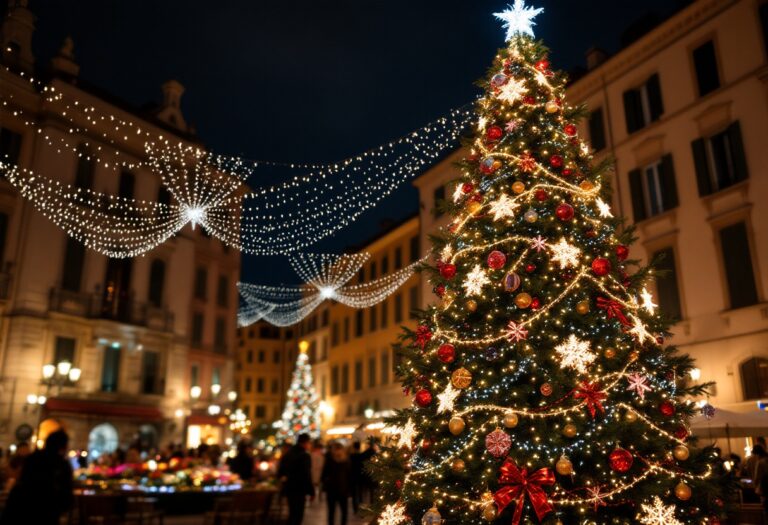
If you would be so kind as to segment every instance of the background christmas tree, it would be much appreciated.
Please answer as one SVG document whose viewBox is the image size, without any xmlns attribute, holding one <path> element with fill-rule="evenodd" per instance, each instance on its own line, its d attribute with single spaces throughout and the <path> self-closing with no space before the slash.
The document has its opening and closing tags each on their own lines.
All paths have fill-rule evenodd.
<svg viewBox="0 0 768 525">
<path fill-rule="evenodd" d="M 696 406 L 685 399 L 703 394 L 706 385 L 691 385 L 687 380 L 693 362 L 664 343 L 667 326 L 646 287 L 653 271 L 629 259 L 630 232 L 610 213 L 607 164 L 594 165 L 589 146 L 580 138 L 576 123 L 586 112 L 565 103 L 565 77 L 551 70 L 546 49 L 532 38 L 532 18 L 541 10 L 528 8 L 519 0 L 508 11 L 495 15 L 506 22 L 508 47 L 499 51 L 483 86 L 486 92 L 477 105 L 477 127 L 451 203 L 446 206 L 453 219 L 443 236 L 435 239 L 435 267 L 428 268 L 440 302 L 425 312 L 416 331 L 407 333 L 397 349 L 403 358 L 399 373 L 414 405 L 393 418 L 394 438 L 373 466 L 382 486 L 379 523 L 473 523 L 498 520 L 503 523 L 641 523 L 645 524 L 716 523 L 722 506 L 714 466 L 716 458 L 711 448 L 696 448 L 686 425 Z"/>
<path fill-rule="evenodd" d="M 303 433 L 309 434 L 311 438 L 318 438 L 320 433 L 318 397 L 313 384 L 312 371 L 306 347 L 301 346 L 297 359 L 290 386 L 287 395 L 287 401 L 282 416 L 282 423 L 276 436 L 279 442 L 291 441 L 295 443 L 297 436 Z"/>
</svg>

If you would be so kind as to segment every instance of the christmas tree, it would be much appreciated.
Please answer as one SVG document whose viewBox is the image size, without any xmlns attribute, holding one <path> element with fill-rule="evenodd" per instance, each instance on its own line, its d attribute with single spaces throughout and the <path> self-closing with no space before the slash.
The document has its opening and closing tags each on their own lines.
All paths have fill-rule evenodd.
<svg viewBox="0 0 768 525">
<path fill-rule="evenodd" d="M 697 448 L 686 425 L 697 406 L 687 400 L 705 393 L 706 386 L 687 382 L 693 361 L 665 344 L 668 325 L 657 311 L 647 287 L 654 271 L 629 258 L 632 231 L 611 215 L 607 163 L 597 165 L 575 126 L 586 110 L 565 103 L 565 76 L 551 70 L 545 47 L 532 38 L 532 17 L 538 13 L 518 0 L 506 12 L 495 15 L 508 25 L 508 47 L 500 50 L 483 84 L 485 94 L 477 103 L 477 131 L 471 139 L 451 203 L 444 205 L 453 222 L 434 240 L 434 267 L 428 267 L 439 302 L 424 313 L 416 330 L 405 334 L 397 350 L 403 358 L 398 373 L 414 403 L 392 419 L 393 439 L 372 467 L 382 486 L 378 512 L 380 525 L 460 523 L 630 524 L 718 523 L 722 505 L 713 448 Z"/>
<path fill-rule="evenodd" d="M 312 371 L 306 346 L 300 345 L 300 349 L 293 374 L 291 384 L 287 393 L 287 401 L 282 416 L 281 424 L 277 434 L 278 442 L 290 441 L 295 443 L 298 436 L 303 433 L 309 434 L 311 438 L 319 438 L 320 432 L 318 398 L 313 384 Z"/>
</svg>

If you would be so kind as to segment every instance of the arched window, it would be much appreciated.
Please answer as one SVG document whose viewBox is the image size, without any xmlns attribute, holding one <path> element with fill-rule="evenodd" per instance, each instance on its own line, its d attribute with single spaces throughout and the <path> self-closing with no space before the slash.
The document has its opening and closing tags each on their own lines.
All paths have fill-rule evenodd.
<svg viewBox="0 0 768 525">
<path fill-rule="evenodd" d="M 97 458 L 103 454 L 114 452 L 117 448 L 119 443 L 117 431 L 114 426 L 108 423 L 103 423 L 93 428 L 89 434 L 89 439 L 88 443 L 89 455 L 93 458 Z"/>
<path fill-rule="evenodd" d="M 159 259 L 154 259 L 151 264 L 148 295 L 150 303 L 154 306 L 159 308 L 162 307 L 165 270 L 165 262 Z"/>
<path fill-rule="evenodd" d="M 745 400 L 765 398 L 768 398 L 768 359 L 759 357 L 754 357 L 740 364 L 740 372 L 744 397 Z"/>
</svg>

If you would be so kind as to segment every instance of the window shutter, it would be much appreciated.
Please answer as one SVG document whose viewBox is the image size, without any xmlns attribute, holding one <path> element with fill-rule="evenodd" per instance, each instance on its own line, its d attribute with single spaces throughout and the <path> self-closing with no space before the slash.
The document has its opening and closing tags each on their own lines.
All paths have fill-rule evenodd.
<svg viewBox="0 0 768 525">
<path fill-rule="evenodd" d="M 643 127 L 642 120 L 642 111 L 639 92 L 633 89 L 631 90 L 625 91 L 623 97 L 627 131 L 630 134 Z"/>
<path fill-rule="evenodd" d="M 589 119 L 589 129 L 591 146 L 596 151 L 600 151 L 606 147 L 605 133 L 603 119 L 603 114 L 602 109 L 598 108 L 591 113 Z"/>
<path fill-rule="evenodd" d="M 733 160 L 735 181 L 739 181 L 746 180 L 748 177 L 748 172 L 739 120 L 734 122 L 730 125 L 727 132 L 731 149 L 731 155 Z"/>
<path fill-rule="evenodd" d="M 646 87 L 650 109 L 651 121 L 656 121 L 664 112 L 660 83 L 658 74 L 655 74 L 650 77 L 646 83 Z"/>
<path fill-rule="evenodd" d="M 642 175 L 640 169 L 636 169 L 629 172 L 629 178 L 633 212 L 635 222 L 640 222 L 646 218 L 646 213 L 642 182 Z"/>
<path fill-rule="evenodd" d="M 707 159 L 706 150 L 705 139 L 701 138 L 691 142 L 696 174 L 698 190 L 701 197 L 712 193 L 712 188 Z"/>
<path fill-rule="evenodd" d="M 752 305 L 758 303 L 758 297 L 746 225 L 742 222 L 720 229 L 720 240 L 723 260 L 729 294 L 729 308 L 734 309 Z"/>
<path fill-rule="evenodd" d="M 672 209 L 678 206 L 678 196 L 677 192 L 673 160 L 671 154 L 667 154 L 662 157 L 660 166 L 661 170 L 662 201 L 664 210 Z"/>
</svg>

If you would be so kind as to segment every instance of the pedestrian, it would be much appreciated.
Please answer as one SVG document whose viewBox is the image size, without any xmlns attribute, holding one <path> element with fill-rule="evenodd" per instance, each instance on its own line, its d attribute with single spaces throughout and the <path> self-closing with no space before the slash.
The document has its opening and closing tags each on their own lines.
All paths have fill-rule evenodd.
<svg viewBox="0 0 768 525">
<path fill-rule="evenodd" d="M 239 441 L 237 448 L 237 453 L 234 458 L 230 461 L 230 470 L 239 476 L 242 481 L 247 483 L 254 477 L 254 461 L 252 453 L 253 450 L 251 444 L 245 441 Z"/>
<path fill-rule="evenodd" d="M 361 486 L 364 496 L 367 492 L 367 499 L 369 504 L 373 504 L 376 484 L 368 470 L 370 463 L 376 455 L 377 447 L 375 440 L 371 438 L 367 449 L 361 454 L 362 462 L 362 473 Z M 361 503 L 365 498 L 361 496 Z"/>
<path fill-rule="evenodd" d="M 328 525 L 335 525 L 335 511 L 337 504 L 341 509 L 341 525 L 347 525 L 348 509 L 348 501 L 350 494 L 352 469 L 350 459 L 344 447 L 339 442 L 334 442 L 331 446 L 325 460 L 321 477 L 324 490 L 326 493 L 328 513 Z"/>
<path fill-rule="evenodd" d="M 277 477 L 281 480 L 283 493 L 287 498 L 289 510 L 288 525 L 302 525 L 307 495 L 314 499 L 314 489 L 311 476 L 311 458 L 309 452 L 311 445 L 310 435 L 303 433 L 298 436 L 297 442 L 281 459 Z"/>
<path fill-rule="evenodd" d="M 325 460 L 325 451 L 321 440 L 318 439 L 314 441 L 311 454 L 312 466 L 312 481 L 319 500 L 320 493 L 319 491 L 322 478 L 322 473 Z"/>
<path fill-rule="evenodd" d="M 9 494 L 4 513 L 0 519 L 0 525 L 55 525 L 59 523 L 61 515 L 70 509 L 73 503 L 73 471 L 66 457 L 68 445 L 68 435 L 62 429 L 51 433 L 47 438 L 44 449 L 36 451 L 26 458 L 19 478 Z"/>
<path fill-rule="evenodd" d="M 362 486 L 364 477 L 363 464 L 364 459 L 361 450 L 361 445 L 359 441 L 355 441 L 352 446 L 352 452 L 350 456 L 351 472 L 352 501 L 354 514 L 358 514 L 363 491 Z"/>
</svg>

